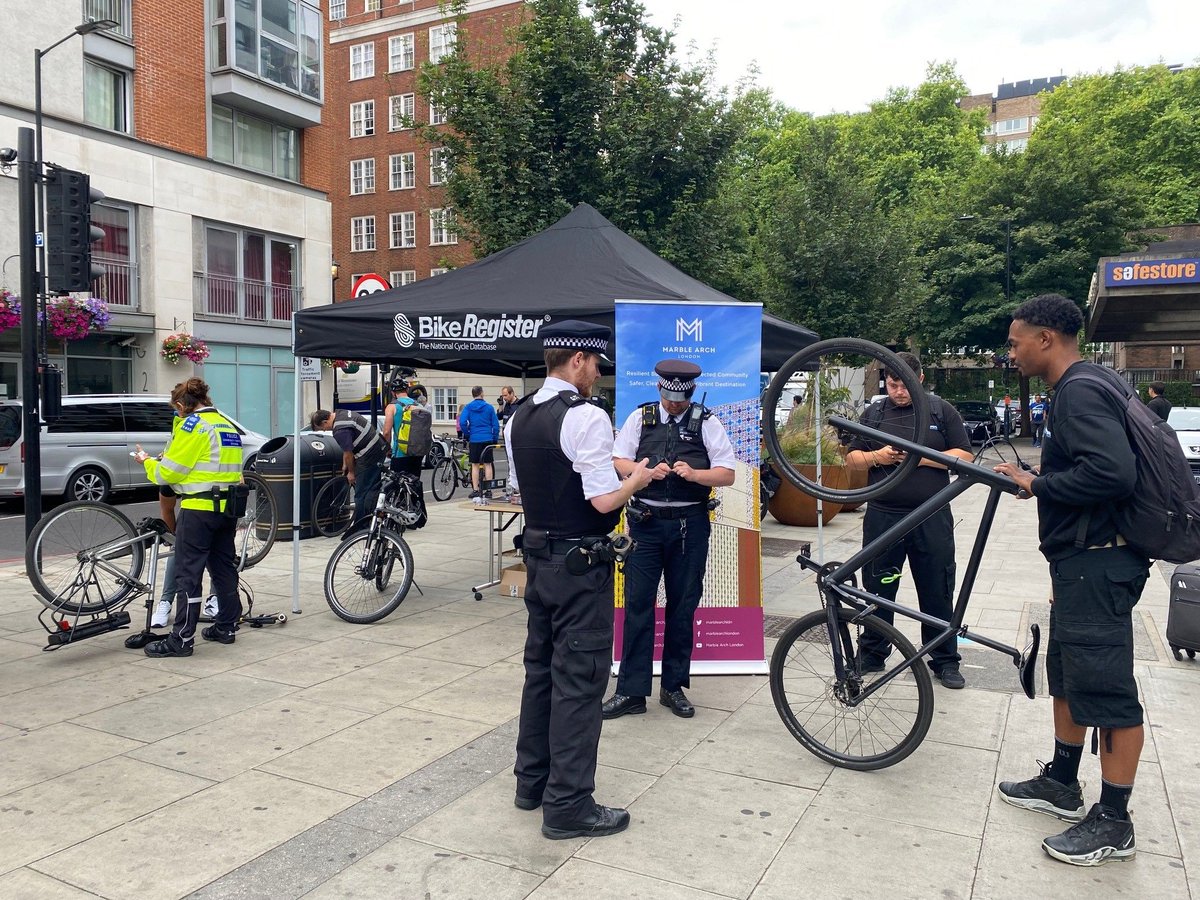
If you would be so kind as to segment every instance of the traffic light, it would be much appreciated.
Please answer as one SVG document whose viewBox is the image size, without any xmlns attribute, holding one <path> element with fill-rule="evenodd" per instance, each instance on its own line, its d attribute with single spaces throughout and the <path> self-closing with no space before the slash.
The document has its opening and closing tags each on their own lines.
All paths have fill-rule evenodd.
<svg viewBox="0 0 1200 900">
<path fill-rule="evenodd" d="M 92 225 L 92 204 L 104 199 L 104 194 L 91 187 L 88 174 L 51 166 L 46 175 L 47 206 L 46 229 L 46 249 L 48 288 L 51 293 L 89 290 L 93 281 L 104 274 L 104 268 L 93 265 L 91 259 L 92 243 L 106 236 L 102 229 Z"/>
</svg>

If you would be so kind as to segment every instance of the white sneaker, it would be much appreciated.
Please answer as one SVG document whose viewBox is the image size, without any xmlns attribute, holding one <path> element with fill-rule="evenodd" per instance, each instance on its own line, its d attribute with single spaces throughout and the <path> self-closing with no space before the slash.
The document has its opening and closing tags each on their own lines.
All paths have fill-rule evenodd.
<svg viewBox="0 0 1200 900">
<path fill-rule="evenodd" d="M 219 606 L 216 595 L 211 595 L 206 598 L 203 607 L 203 615 L 215 619 L 218 613 Z"/>
<path fill-rule="evenodd" d="M 151 618 L 151 627 L 163 627 L 167 625 L 170 619 L 172 604 L 170 600 L 166 599 L 161 599 L 157 603 Z"/>
</svg>

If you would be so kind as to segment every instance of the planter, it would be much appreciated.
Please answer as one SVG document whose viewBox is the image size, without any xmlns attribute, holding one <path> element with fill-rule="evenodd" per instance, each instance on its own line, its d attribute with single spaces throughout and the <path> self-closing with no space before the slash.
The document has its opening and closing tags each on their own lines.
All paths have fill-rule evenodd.
<svg viewBox="0 0 1200 900">
<path fill-rule="evenodd" d="M 802 491 L 781 475 L 782 484 L 770 501 L 768 510 L 777 521 L 784 525 L 813 527 L 817 526 L 817 502 L 815 498 Z M 824 465 L 820 484 L 833 489 L 843 490 L 847 488 L 847 470 L 842 465 Z M 825 501 L 822 506 L 823 524 L 827 524 L 843 507 L 839 504 Z M 812 480 L 816 480 L 816 465 L 801 465 L 796 467 L 801 474 Z"/>
<path fill-rule="evenodd" d="M 868 485 L 868 469 L 854 469 L 846 468 L 847 489 L 856 490 L 864 488 Z M 863 501 L 859 501 L 847 504 L 842 504 L 842 511 L 845 512 L 855 510 L 863 505 Z"/>
</svg>

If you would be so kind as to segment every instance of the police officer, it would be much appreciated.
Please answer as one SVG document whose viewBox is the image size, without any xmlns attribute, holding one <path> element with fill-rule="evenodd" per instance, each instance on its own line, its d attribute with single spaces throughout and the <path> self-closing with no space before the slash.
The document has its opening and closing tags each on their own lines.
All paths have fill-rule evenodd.
<svg viewBox="0 0 1200 900">
<path fill-rule="evenodd" d="M 366 517 L 374 511 L 381 481 L 380 465 L 386 457 L 386 446 L 377 429 L 364 416 L 349 410 L 342 409 L 337 411 L 317 410 L 310 417 L 311 428 L 318 431 L 330 430 L 343 452 L 343 472 L 355 491 L 355 528 L 360 527 Z"/>
<path fill-rule="evenodd" d="M 656 365 L 660 400 L 641 405 L 629 415 L 614 443 L 614 465 L 624 475 L 634 466 L 633 459 L 649 458 L 653 481 L 635 496 L 628 517 L 630 534 L 637 545 L 625 565 L 625 617 L 620 671 L 615 694 L 602 706 L 604 719 L 645 712 L 652 679 L 655 603 L 660 578 L 665 582 L 666 608 L 659 702 L 681 718 L 693 717 L 695 710 L 682 689 L 688 687 L 695 612 L 701 598 L 710 532 L 708 501 L 713 487 L 733 484 L 737 459 L 722 423 L 702 406 L 691 402 L 701 367 L 688 361 L 667 359 Z"/>
<path fill-rule="evenodd" d="M 593 797 L 603 691 L 610 663 L 613 632 L 613 564 L 599 561 L 579 575 L 567 570 L 567 554 L 580 551 L 583 538 L 607 535 L 616 524 L 622 506 L 651 479 L 645 460 L 633 466 L 623 483 L 612 466 L 612 425 L 602 411 L 587 401 L 612 337 L 610 328 L 569 319 L 541 328 L 547 377 L 541 389 L 518 408 L 506 426 L 505 440 L 511 462 L 510 483 L 522 492 L 526 526 L 522 535 L 527 577 L 528 634 L 524 654 L 525 673 L 517 746 L 515 806 L 528 811 L 543 806 L 542 834 L 551 839 L 602 836 L 625 830 L 629 822 L 628 811 L 596 805 Z"/>
<path fill-rule="evenodd" d="M 167 638 L 149 643 L 143 650 L 149 657 L 184 657 L 192 655 L 195 630 L 201 614 L 203 573 L 207 566 L 218 607 L 215 623 L 201 632 L 205 640 L 233 644 L 241 609 L 235 551 L 236 517 L 228 514 L 232 488 L 242 481 L 243 454 L 240 434 L 233 424 L 212 406 L 208 385 L 197 377 L 175 386 L 170 402 L 182 419 L 161 459 L 149 456 L 139 445 L 134 459 L 143 464 L 150 482 L 162 486 L 170 486 L 183 497 L 176 525 L 175 558 L 175 589 L 179 599 L 173 631 Z"/>
</svg>

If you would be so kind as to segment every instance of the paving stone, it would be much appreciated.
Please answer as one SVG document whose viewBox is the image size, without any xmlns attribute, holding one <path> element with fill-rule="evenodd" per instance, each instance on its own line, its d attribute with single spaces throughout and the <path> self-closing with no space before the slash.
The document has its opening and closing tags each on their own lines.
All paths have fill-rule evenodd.
<svg viewBox="0 0 1200 900">
<path fill-rule="evenodd" d="M 529 896 L 529 900 L 575 900 L 580 897 L 586 897 L 590 900 L 710 900 L 721 895 L 695 889 L 670 881 L 671 873 L 664 872 L 655 877 L 603 866 L 581 859 L 570 859 Z"/>
<path fill-rule="evenodd" d="M 60 723 L 33 731 L 19 731 L 12 740 L 0 741 L 0 796 L 65 774 L 140 747 L 139 742 L 64 723 Z"/>
</svg>

